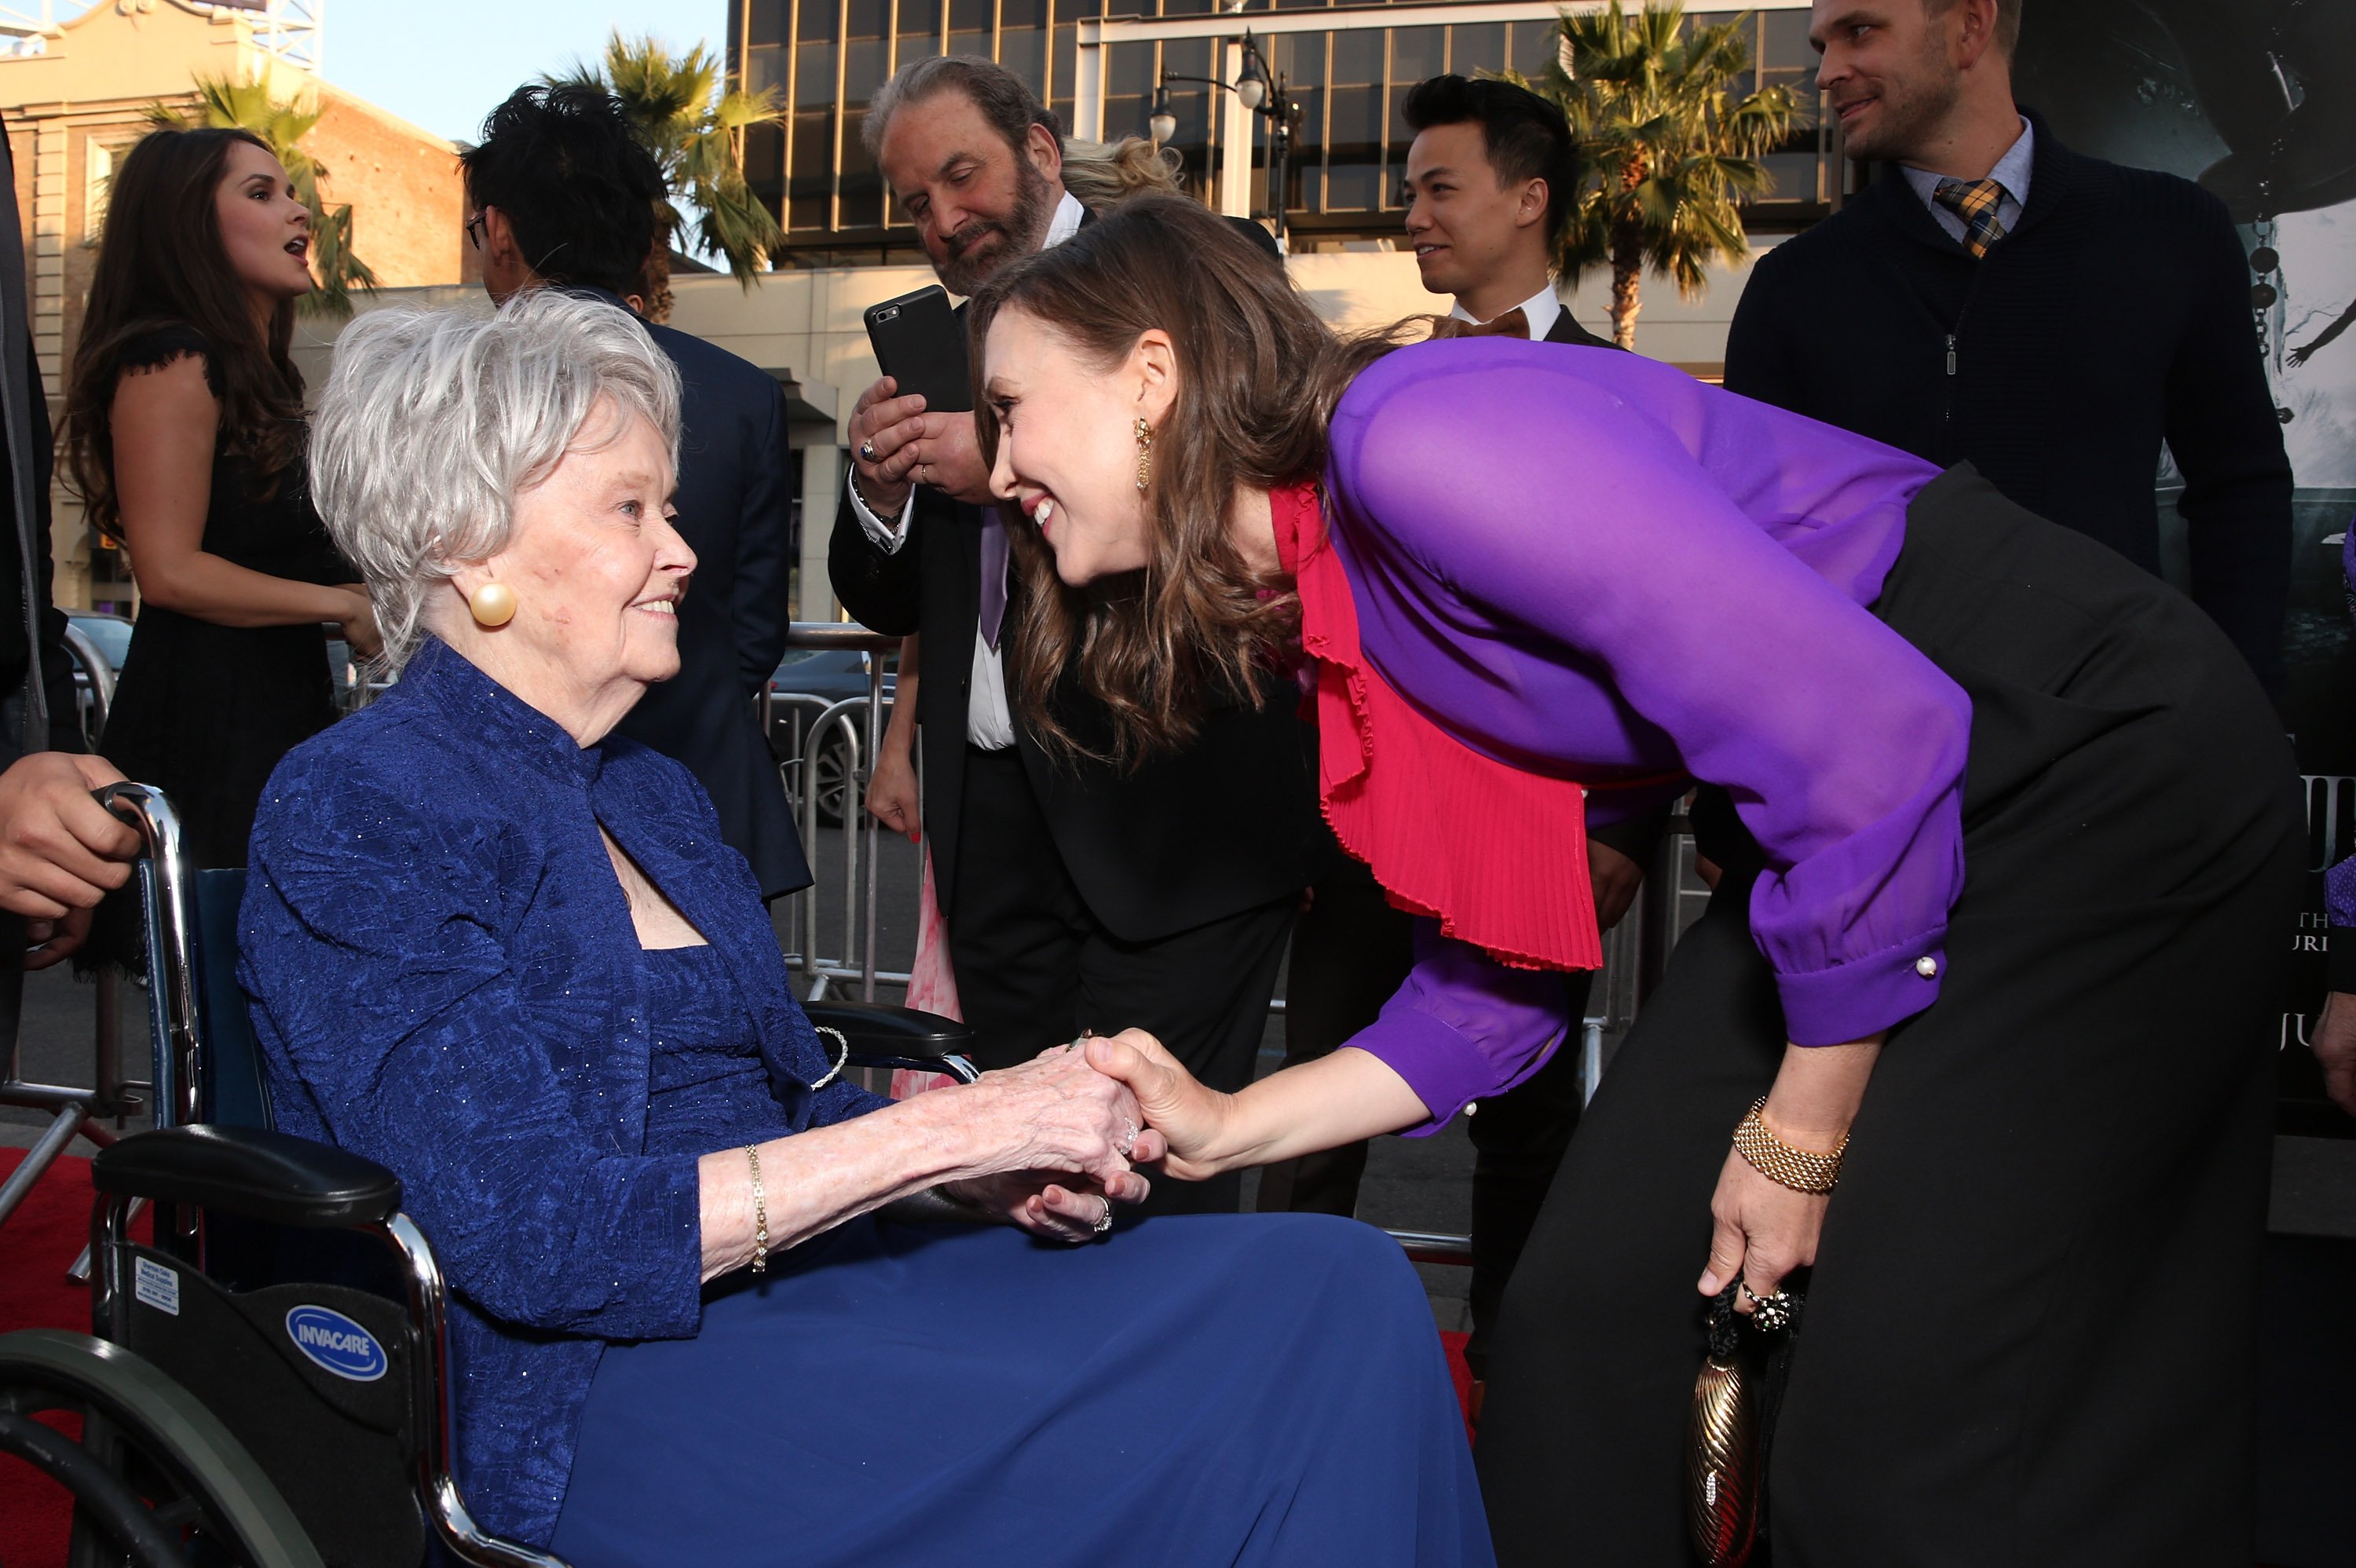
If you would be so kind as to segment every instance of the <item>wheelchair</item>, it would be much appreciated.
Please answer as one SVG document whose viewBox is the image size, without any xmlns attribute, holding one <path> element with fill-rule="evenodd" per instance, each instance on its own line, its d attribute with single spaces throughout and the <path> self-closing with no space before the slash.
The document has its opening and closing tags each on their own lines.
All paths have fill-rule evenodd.
<svg viewBox="0 0 2356 1568">
<path fill-rule="evenodd" d="M 243 1564 L 255 1568 L 415 1568 L 427 1560 L 487 1568 L 564 1568 L 547 1553 L 489 1535 L 474 1521 L 450 1465 L 455 1444 L 444 1282 L 427 1236 L 402 1211 L 401 1181 L 382 1167 L 344 1150 L 273 1131 L 261 1055 L 233 972 L 243 870 L 189 871 L 176 816 L 160 791 L 136 784 L 111 785 L 98 798 L 139 830 L 156 1125 L 104 1148 L 92 1161 L 92 1335 L 35 1328 L 0 1337 L 0 1445 L 64 1485 L 76 1504 L 70 1561 L 78 1568 Z M 857 1069 L 913 1068 L 974 1081 L 966 1026 L 933 1015 L 877 1004 L 827 1002 L 804 1008 Z M 153 1243 L 132 1237 L 133 1210 L 151 1207 Z M 79 1416 L 79 1438 L 37 1417 Z"/>
</svg>

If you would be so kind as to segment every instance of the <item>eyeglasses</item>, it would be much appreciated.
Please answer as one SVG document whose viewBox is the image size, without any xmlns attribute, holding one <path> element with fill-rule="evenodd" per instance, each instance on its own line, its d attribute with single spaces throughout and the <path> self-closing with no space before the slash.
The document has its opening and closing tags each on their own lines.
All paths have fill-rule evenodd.
<svg viewBox="0 0 2356 1568">
<path fill-rule="evenodd" d="M 483 211 L 479 210 L 466 219 L 463 228 L 472 248 L 479 251 L 482 248 L 485 216 Z"/>
</svg>

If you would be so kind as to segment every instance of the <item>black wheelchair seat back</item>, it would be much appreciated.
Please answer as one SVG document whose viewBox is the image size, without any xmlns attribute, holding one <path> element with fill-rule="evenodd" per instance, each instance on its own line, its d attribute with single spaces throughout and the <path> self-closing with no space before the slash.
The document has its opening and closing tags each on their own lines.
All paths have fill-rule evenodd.
<svg viewBox="0 0 2356 1568">
<path fill-rule="evenodd" d="M 180 1383 L 222 1421 L 270 1476 L 327 1563 L 356 1568 L 414 1568 L 423 1554 L 430 1529 L 410 1484 L 423 1416 L 412 1408 L 420 1349 L 405 1307 L 375 1293 L 331 1284 L 278 1284 L 235 1292 L 157 1249 L 124 1243 L 117 1262 L 131 1288 L 116 1317 L 121 1331 L 110 1335 Z"/>
<path fill-rule="evenodd" d="M 200 978 L 196 996 L 206 1045 L 199 1096 L 204 1121 L 210 1125 L 262 1127 L 273 1125 L 262 1054 L 236 976 L 238 917 L 246 882 L 244 868 L 200 870 L 195 877 L 197 957 Z"/>
</svg>

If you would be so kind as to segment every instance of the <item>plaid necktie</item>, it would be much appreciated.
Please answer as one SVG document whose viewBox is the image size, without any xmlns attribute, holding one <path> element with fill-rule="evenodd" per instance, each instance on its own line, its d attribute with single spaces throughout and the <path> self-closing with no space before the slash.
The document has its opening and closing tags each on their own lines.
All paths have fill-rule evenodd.
<svg viewBox="0 0 2356 1568">
<path fill-rule="evenodd" d="M 1990 249 L 2008 233 L 1997 217 L 1997 208 L 2005 192 L 2000 183 L 1991 178 L 1970 182 L 1948 177 L 1940 179 L 1934 188 L 1933 200 L 1959 216 L 1965 229 L 1965 245 L 1975 258 L 1984 257 Z"/>
</svg>

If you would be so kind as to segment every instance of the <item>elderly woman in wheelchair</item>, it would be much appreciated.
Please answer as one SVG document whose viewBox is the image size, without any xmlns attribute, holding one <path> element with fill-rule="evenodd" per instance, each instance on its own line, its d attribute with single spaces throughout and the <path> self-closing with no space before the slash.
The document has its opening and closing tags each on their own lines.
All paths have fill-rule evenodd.
<svg viewBox="0 0 2356 1568">
<path fill-rule="evenodd" d="M 288 755 L 267 788 L 255 829 L 239 945 L 279 1125 L 389 1166 L 449 1276 L 459 1479 L 483 1524 L 578 1563 L 1483 1563 L 1490 1554 L 1462 1428 L 1414 1272 L 1378 1231 L 1315 1216 L 1158 1220 L 1107 1235 L 1114 1205 L 1141 1199 L 1159 1145 L 1127 1091 L 1070 1050 L 894 1105 L 851 1086 L 796 1003 L 757 889 L 684 768 L 607 731 L 651 682 L 671 676 L 694 558 L 666 519 L 679 437 L 676 371 L 632 320 L 606 304 L 541 292 L 491 317 L 386 309 L 347 328 L 314 425 L 314 493 L 337 542 L 365 571 L 401 681 L 385 698 Z M 894 1222 L 894 1205 L 922 1194 L 932 1222 Z"/>
</svg>

